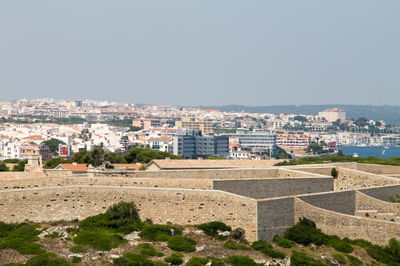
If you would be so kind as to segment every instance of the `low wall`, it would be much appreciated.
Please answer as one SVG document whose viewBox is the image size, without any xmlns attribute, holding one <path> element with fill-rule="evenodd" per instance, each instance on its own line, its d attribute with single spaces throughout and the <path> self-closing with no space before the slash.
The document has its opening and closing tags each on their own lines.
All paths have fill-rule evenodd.
<svg viewBox="0 0 400 266">
<path fill-rule="evenodd" d="M 322 193 L 310 195 L 298 196 L 298 198 L 314 206 L 325 209 L 345 214 L 354 215 L 356 209 L 355 200 L 355 191 L 344 191 L 342 192 L 338 192 Z"/>
<path fill-rule="evenodd" d="M 44 169 L 44 174 L 51 177 L 64 177 L 72 175 L 74 173 L 70 170 L 66 170 L 54 169 Z"/>
<path fill-rule="evenodd" d="M 94 186 L 92 185 L 109 186 L 129 186 L 171 188 L 205 189 L 212 189 L 212 180 L 208 179 L 185 179 L 171 178 L 167 179 L 163 178 L 141 178 L 119 177 L 95 177 L 77 176 L 73 175 L 68 177 L 51 177 L 27 179 L 5 180 L 0 180 L 0 190 L 18 189 L 38 187 L 70 186 L 71 185 L 87 185 Z"/>
<path fill-rule="evenodd" d="M 390 197 L 396 195 L 394 194 L 399 194 L 400 196 L 400 185 L 395 185 L 393 186 L 379 187 L 373 188 L 359 189 L 359 191 L 371 197 L 384 201 L 389 202 L 389 199 Z"/>
<path fill-rule="evenodd" d="M 198 190 L 145 188 L 129 187 L 83 186 L 70 186 L 68 187 L 41 188 L 7 191 L 0 191 L 0 220 L 6 222 L 21 222 L 27 219 L 35 222 L 79 219 L 79 221 L 89 216 L 104 212 L 110 205 L 122 201 L 133 201 L 137 205 L 141 219 L 150 218 L 155 223 L 165 223 L 169 222 L 182 225 L 195 224 L 218 220 L 226 223 L 234 228 L 240 227 L 246 230 L 246 238 L 250 241 L 255 241 L 257 237 L 257 201 L 225 192 Z"/>
<path fill-rule="evenodd" d="M 33 178 L 37 178 L 44 177 L 45 175 L 44 173 L 38 172 L 0 172 L 0 180 L 13 180 L 20 179 Z"/>
<path fill-rule="evenodd" d="M 315 222 L 318 228 L 320 228 L 325 234 L 337 235 L 342 238 L 347 237 L 353 239 L 361 238 L 381 245 L 386 244 L 391 237 L 400 238 L 400 223 L 358 217 L 339 213 L 319 208 L 305 202 L 299 199 L 295 199 L 295 220 L 298 221 L 298 219 L 304 217 Z"/>
<path fill-rule="evenodd" d="M 366 164 L 361 163 L 357 164 L 357 170 L 364 171 L 376 174 L 400 174 L 400 166 L 381 165 L 375 164 Z"/>
<path fill-rule="evenodd" d="M 300 177 L 296 178 L 283 178 L 263 179 L 241 180 L 213 180 L 213 188 L 216 190 L 221 190 L 244 196 L 257 199 L 261 199 L 285 196 L 320 192 L 333 191 L 334 185 L 333 178 L 303 178 Z"/>
<path fill-rule="evenodd" d="M 395 217 L 396 216 L 400 216 L 400 203 L 392 203 L 385 201 L 380 200 L 376 198 L 369 196 L 357 190 L 356 195 L 356 210 L 359 211 L 371 210 L 375 211 L 375 210 L 380 213 L 393 213 Z"/>
<path fill-rule="evenodd" d="M 343 190 L 358 189 L 372 187 L 385 186 L 397 184 L 400 184 L 400 179 L 364 172 L 357 170 L 350 169 L 344 168 L 338 168 L 339 175 L 337 179 L 335 179 L 335 190 L 338 191 Z"/>
<path fill-rule="evenodd" d="M 258 240 L 271 241 L 275 235 L 283 235 L 294 223 L 294 198 L 280 198 L 282 199 L 262 200 L 257 201 L 257 209 L 258 219 L 257 224 Z"/>
</svg>

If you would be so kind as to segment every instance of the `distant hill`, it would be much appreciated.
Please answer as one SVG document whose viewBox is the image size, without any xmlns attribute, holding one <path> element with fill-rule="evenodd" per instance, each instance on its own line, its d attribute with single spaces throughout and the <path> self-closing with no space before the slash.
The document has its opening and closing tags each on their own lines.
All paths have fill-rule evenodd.
<svg viewBox="0 0 400 266">
<path fill-rule="evenodd" d="M 224 106 L 201 106 L 205 109 L 215 109 L 228 112 L 240 112 L 242 111 L 250 113 L 270 113 L 274 114 L 287 113 L 296 114 L 317 115 L 319 111 L 330 108 L 339 107 L 346 111 L 348 119 L 363 117 L 374 120 L 383 120 L 390 124 L 400 125 L 400 106 L 390 106 L 386 105 L 382 106 L 374 105 L 297 105 L 286 105 L 264 106 L 252 106 L 230 105 Z"/>
</svg>

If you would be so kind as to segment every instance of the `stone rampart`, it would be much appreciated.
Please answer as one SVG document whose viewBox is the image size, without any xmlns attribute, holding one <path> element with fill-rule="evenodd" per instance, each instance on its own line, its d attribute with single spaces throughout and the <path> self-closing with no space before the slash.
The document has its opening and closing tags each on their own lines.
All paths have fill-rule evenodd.
<svg viewBox="0 0 400 266">
<path fill-rule="evenodd" d="M 149 218 L 155 223 L 165 223 L 170 222 L 176 224 L 197 224 L 216 220 L 222 221 L 235 228 L 240 227 L 245 229 L 248 241 L 254 241 L 257 237 L 257 204 L 255 200 L 225 192 L 208 190 L 164 189 L 156 188 L 122 187 L 92 186 L 66 186 L 62 187 L 36 188 L 20 190 L 0 191 L 0 220 L 6 222 L 21 222 L 26 219 L 37 222 L 44 221 L 71 220 L 76 218 L 81 220 L 89 216 L 98 214 L 103 212 L 112 204 L 123 201 L 133 201 L 137 206 L 142 219 Z"/>
<path fill-rule="evenodd" d="M 394 195 L 399 194 L 400 196 L 400 185 L 393 185 L 391 186 L 379 187 L 371 188 L 359 189 L 359 191 L 371 197 L 384 201 L 389 202 L 389 198 Z"/>
<path fill-rule="evenodd" d="M 101 186 L 124 186 L 147 187 L 172 188 L 202 189 L 212 189 L 212 180 L 208 179 L 185 179 L 171 178 L 167 179 L 163 178 L 142 178 L 120 177 L 92 177 L 71 175 L 67 177 L 51 177 L 27 179 L 5 180 L 0 180 L 0 190 L 18 189 L 38 187 L 70 186 L 71 185 L 85 185 L 92 186 L 96 185 Z"/>
<path fill-rule="evenodd" d="M 359 211 L 366 211 L 370 210 L 372 211 L 376 211 L 379 213 L 393 213 L 394 216 L 400 216 L 400 203 L 392 203 L 375 198 L 363 193 L 359 191 L 356 191 L 356 210 Z"/>
<path fill-rule="evenodd" d="M 368 172 L 376 174 L 400 174 L 400 166 L 383 165 L 373 164 L 368 164 L 360 163 L 358 164 L 357 165 L 357 170 L 362 171 Z"/>
<path fill-rule="evenodd" d="M 400 184 L 400 179 L 370 173 L 346 168 L 337 168 L 339 174 L 337 179 L 335 179 L 335 191 L 345 190 L 358 189 L 372 187 L 385 186 L 397 184 Z"/>
<path fill-rule="evenodd" d="M 306 178 L 297 177 L 293 178 L 282 178 L 262 179 L 240 180 L 213 180 L 213 188 L 216 190 L 221 190 L 244 196 L 257 199 L 261 199 L 285 196 L 303 194 L 322 192 L 333 191 L 334 185 L 333 178 Z"/>
<path fill-rule="evenodd" d="M 266 241 L 272 241 L 275 235 L 283 235 L 289 227 L 293 226 L 294 222 L 294 198 L 279 198 L 281 199 L 262 200 L 258 200 L 257 205 L 258 220 L 257 224 L 258 232 L 258 239 Z"/>
<path fill-rule="evenodd" d="M 328 210 L 334 211 L 340 213 L 351 215 L 354 215 L 356 209 L 355 202 L 355 191 L 330 192 L 326 193 L 321 193 L 306 195 L 298 196 L 298 198 L 311 205 Z"/>
<path fill-rule="evenodd" d="M 386 244 L 391 237 L 400 238 L 400 223 L 372 219 L 353 216 L 339 213 L 319 208 L 305 202 L 299 199 L 295 199 L 295 212 L 295 220 L 298 221 L 299 219 L 304 217 L 315 222 L 318 228 L 320 228 L 325 234 L 337 235 L 340 237 L 347 237 L 353 239 L 361 238 L 381 245 Z"/>
</svg>

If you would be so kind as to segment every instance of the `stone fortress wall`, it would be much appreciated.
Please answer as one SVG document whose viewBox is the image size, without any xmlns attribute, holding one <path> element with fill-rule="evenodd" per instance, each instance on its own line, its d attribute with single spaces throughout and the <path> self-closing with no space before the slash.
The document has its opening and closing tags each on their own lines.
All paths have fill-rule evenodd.
<svg viewBox="0 0 400 266">
<path fill-rule="evenodd" d="M 216 220 L 222 221 L 235 228 L 240 227 L 245 229 L 248 240 L 271 240 L 274 235 L 283 233 L 301 217 L 307 217 L 315 221 L 324 232 L 350 237 L 356 236 L 365 238 L 377 243 L 381 243 L 398 234 L 393 232 L 399 229 L 398 204 L 388 202 L 389 197 L 395 193 L 400 193 L 400 179 L 381 174 L 371 173 L 378 171 L 390 174 L 397 173 L 393 167 L 379 166 L 360 166 L 368 172 L 359 170 L 360 165 L 353 163 L 340 163 L 336 164 L 277 167 L 266 169 L 181 170 L 155 171 L 144 171 L 120 175 L 99 172 L 75 175 L 68 173 L 49 171 L 44 174 L 32 173 L 8 173 L 0 175 L 0 220 L 8 222 L 21 222 L 26 219 L 34 221 L 47 221 L 80 219 L 103 212 L 114 203 L 122 201 L 134 201 L 138 207 L 142 218 L 150 218 L 156 223 L 196 224 Z M 329 174 L 334 166 L 339 172 L 338 179 L 333 179 Z M 380 214 L 378 218 L 362 215 L 364 211 Z M 383 218 L 382 212 L 388 217 L 388 213 L 394 213 L 394 222 Z M 376 233 L 378 227 L 381 231 L 379 236 L 370 236 L 364 232 Z"/>
</svg>

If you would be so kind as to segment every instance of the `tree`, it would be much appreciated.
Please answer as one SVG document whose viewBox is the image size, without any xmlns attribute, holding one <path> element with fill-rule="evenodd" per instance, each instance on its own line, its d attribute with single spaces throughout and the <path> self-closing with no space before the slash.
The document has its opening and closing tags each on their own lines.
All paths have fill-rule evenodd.
<svg viewBox="0 0 400 266">
<path fill-rule="evenodd" d="M 9 169 L 6 165 L 5 163 L 1 162 L 0 163 L 0 172 L 7 171 L 9 171 Z"/>
<path fill-rule="evenodd" d="M 52 139 L 43 142 L 44 144 L 48 146 L 52 153 L 57 154 L 58 154 L 59 147 L 60 143 L 61 145 L 65 145 L 67 144 L 63 141 L 57 139 L 51 138 Z"/>
<path fill-rule="evenodd" d="M 123 150 L 124 152 L 128 151 L 128 149 L 130 144 L 129 137 L 127 136 L 122 136 L 120 140 L 121 146 L 122 144 Z"/>
<path fill-rule="evenodd" d="M 298 121 L 304 123 L 302 122 L 306 122 L 309 120 L 307 118 L 303 116 L 298 115 L 294 117 L 294 120 Z"/>
<path fill-rule="evenodd" d="M 331 174 L 334 179 L 336 179 L 338 176 L 338 172 L 336 168 L 332 168 L 331 170 Z"/>
</svg>

